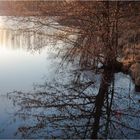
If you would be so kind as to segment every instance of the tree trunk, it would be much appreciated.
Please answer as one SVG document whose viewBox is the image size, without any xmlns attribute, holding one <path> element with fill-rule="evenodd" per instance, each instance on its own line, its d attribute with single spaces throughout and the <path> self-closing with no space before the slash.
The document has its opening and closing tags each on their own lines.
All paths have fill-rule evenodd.
<svg viewBox="0 0 140 140">
<path fill-rule="evenodd" d="M 111 83 L 114 72 L 112 71 L 107 70 L 109 69 L 105 69 L 102 75 L 102 78 L 98 94 L 96 97 L 95 106 L 95 112 L 93 112 L 94 118 L 94 125 L 93 123 L 91 138 L 93 139 L 97 139 L 98 137 L 98 135 L 100 120 L 102 112 L 102 107 L 104 103 L 104 99 L 106 94 L 108 94 L 108 91 L 110 84 Z"/>
</svg>

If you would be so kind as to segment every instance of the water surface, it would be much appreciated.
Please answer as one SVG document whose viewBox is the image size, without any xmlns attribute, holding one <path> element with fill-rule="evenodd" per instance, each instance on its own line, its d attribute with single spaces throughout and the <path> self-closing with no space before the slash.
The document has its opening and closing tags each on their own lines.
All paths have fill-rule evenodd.
<svg viewBox="0 0 140 140">
<path fill-rule="evenodd" d="M 20 105 L 14 104 L 14 100 L 19 102 L 25 98 L 30 99 L 37 99 L 43 101 L 49 97 L 53 98 L 52 94 L 56 95 L 55 91 L 57 91 L 57 86 L 59 87 L 62 85 L 57 85 L 59 82 L 66 83 L 71 80 L 72 76 L 67 73 L 64 74 L 64 70 L 68 69 L 70 71 L 72 65 L 67 65 L 62 69 L 58 76 L 57 74 L 58 67 L 61 61 L 60 57 L 55 57 L 58 52 L 56 48 L 60 48 L 65 44 L 61 43 L 56 43 L 55 48 L 51 43 L 52 40 L 43 34 L 49 32 L 53 29 L 49 29 L 44 28 L 38 32 L 23 31 L 19 31 L 19 27 L 12 28 L 11 24 L 16 23 L 16 21 L 10 22 L 5 25 L 1 17 L 0 32 L 0 107 L 0 138 L 22 138 L 23 134 L 26 138 L 38 138 L 43 137 L 43 131 L 47 138 L 60 137 L 66 137 L 64 132 L 61 131 L 66 129 L 61 127 L 55 128 L 51 127 L 51 122 L 47 121 L 45 128 L 39 129 L 29 135 L 25 135 L 28 132 L 24 130 L 25 126 L 34 126 L 40 121 L 38 117 L 30 115 L 28 117 L 22 116 L 16 116 L 20 111 L 18 110 L 22 108 L 23 113 L 32 113 L 34 114 L 48 116 L 54 113 L 56 115 L 61 112 L 67 114 L 63 109 L 49 108 L 42 107 L 38 108 L 29 109 L 25 108 L 25 111 Z M 111 118 L 121 120 L 125 122 L 132 122 L 129 125 L 139 130 L 139 119 L 135 117 L 130 118 L 126 115 L 121 117 L 121 116 L 125 111 L 129 114 L 131 110 L 133 114 L 139 111 L 139 100 L 140 98 L 139 93 L 134 93 L 134 86 L 133 82 L 129 76 L 118 72 L 115 76 L 115 86 L 114 105 L 112 109 L 114 109 L 116 114 Z M 44 92 L 41 94 L 36 94 L 37 90 L 34 90 L 34 85 L 44 85 L 45 82 L 49 83 L 53 83 L 54 78 L 57 83 L 54 87 L 53 86 L 54 90 L 51 95 L 47 95 L 43 96 Z M 97 94 L 100 83 L 100 75 L 93 75 L 93 73 L 86 71 L 83 75 L 88 79 L 95 79 L 96 83 L 92 88 L 92 93 Z M 11 93 L 14 91 L 22 91 L 23 94 L 23 98 L 19 98 L 16 95 L 13 101 L 7 98 L 7 93 Z M 83 124 L 88 120 L 84 119 L 80 119 L 77 123 L 76 120 L 62 121 L 59 125 L 67 124 L 71 124 L 74 126 L 75 124 Z M 118 125 L 117 128 L 123 131 L 123 128 L 130 138 L 138 138 L 140 133 L 131 133 L 131 129 L 125 129 Z M 73 92 L 65 92 L 64 96 L 61 92 L 63 92 L 63 87 L 59 88 L 60 92 L 58 95 L 62 94 L 62 98 L 60 102 L 58 97 L 58 104 L 62 101 L 66 102 L 68 100 L 65 96 L 65 94 L 71 95 L 74 94 L 76 95 L 75 91 Z M 116 131 L 109 132 L 113 134 L 114 138 L 124 138 L 119 131 L 115 130 Z M 85 100 L 81 99 L 81 95 L 76 101 L 76 103 L 86 102 Z M 74 109 L 76 108 L 71 108 L 70 112 L 78 114 L 79 110 Z M 71 137 L 80 138 L 75 132 L 75 136 L 71 134 Z M 91 94 L 89 88 L 85 94 Z M 42 91 L 48 92 L 43 86 Z M 17 135 L 17 131 L 21 132 L 21 134 Z M 78 131 L 82 131 L 85 129 L 81 129 Z M 89 134 L 86 138 L 90 138 Z M 23 23 L 22 28 L 23 30 L 24 28 Z M 29 26 L 29 24 L 25 24 L 26 26 Z M 134 106 L 135 110 L 132 110 Z M 31 23 L 30 27 L 33 25 Z M 59 78 L 57 80 L 57 75 Z M 89 108 L 92 106 L 88 106 Z M 30 94 L 27 93 L 34 93 Z"/>
</svg>

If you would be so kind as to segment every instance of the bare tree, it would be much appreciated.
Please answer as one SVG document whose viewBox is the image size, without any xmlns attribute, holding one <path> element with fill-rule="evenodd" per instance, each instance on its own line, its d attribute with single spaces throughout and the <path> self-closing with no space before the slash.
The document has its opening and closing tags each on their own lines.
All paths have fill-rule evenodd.
<svg viewBox="0 0 140 140">
<path fill-rule="evenodd" d="M 20 127 L 17 131 L 22 133 L 24 137 L 28 137 L 33 133 L 39 131 L 41 135 L 47 131 L 47 125 L 49 125 L 49 135 L 43 137 L 78 138 L 91 138 L 95 139 L 100 138 L 112 138 L 111 132 L 108 128 L 116 130 L 118 125 L 122 127 L 118 133 L 124 135 L 121 137 L 127 137 L 125 133 L 126 129 L 134 131 L 136 133 L 140 132 L 140 130 L 134 126 L 125 123 L 117 118 L 120 115 L 124 116 L 124 121 L 129 115 L 131 118 L 138 118 L 139 114 L 136 115 L 134 110 L 131 110 L 127 105 L 121 113 L 117 112 L 114 107 L 119 98 L 119 94 L 115 89 L 114 81 L 116 72 L 123 72 L 123 64 L 118 60 L 121 56 L 119 53 L 121 52 L 124 39 L 126 40 L 125 44 L 129 42 L 125 34 L 125 30 L 124 26 L 131 27 L 132 31 L 136 29 L 138 22 L 134 24 L 129 20 L 134 18 L 139 19 L 139 15 L 129 15 L 128 11 L 131 10 L 130 14 L 139 11 L 136 4 L 132 2 L 120 2 L 100 1 L 102 2 L 94 1 L 95 2 L 89 1 L 85 2 L 81 1 L 65 1 L 60 3 L 56 9 L 52 9 L 44 6 L 42 9 L 44 16 L 47 13 L 51 13 L 55 14 L 58 10 L 63 15 L 59 16 L 53 17 L 53 22 L 48 22 L 48 18 L 41 17 L 37 19 L 33 17 L 27 18 L 23 18 L 17 19 L 21 22 L 31 22 L 40 27 L 40 31 L 46 27 L 58 30 L 54 34 L 48 33 L 44 33 L 45 36 L 51 36 L 55 40 L 60 40 L 70 45 L 62 51 L 63 56 L 62 63 L 63 64 L 68 61 L 78 64 L 78 68 L 74 72 L 74 80 L 68 85 L 57 83 L 45 84 L 39 87 L 44 87 L 43 91 L 32 93 L 15 92 L 16 94 L 13 99 L 21 106 L 21 112 L 17 114 L 20 116 L 30 116 L 35 118 L 37 122 L 35 126 L 28 126 Z M 100 86 L 96 86 L 96 76 L 91 79 L 82 75 L 89 70 L 90 73 L 100 75 Z M 42 116 L 39 112 L 34 113 L 33 109 L 45 109 L 54 110 L 54 114 L 46 111 Z M 131 111 L 131 113 L 126 114 L 124 110 Z M 52 3 L 52 7 L 56 7 L 56 3 Z M 121 98 L 125 100 L 129 100 L 129 98 L 122 97 Z M 58 129 L 65 132 L 59 134 Z M 37 32 L 31 28 L 30 29 L 31 32 Z M 56 132 L 56 134 L 52 134 Z"/>
</svg>

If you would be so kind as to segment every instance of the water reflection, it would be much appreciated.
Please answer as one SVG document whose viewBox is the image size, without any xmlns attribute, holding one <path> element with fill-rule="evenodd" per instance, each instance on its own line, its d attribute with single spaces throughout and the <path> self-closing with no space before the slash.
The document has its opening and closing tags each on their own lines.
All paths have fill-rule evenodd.
<svg viewBox="0 0 140 140">
<path fill-rule="evenodd" d="M 38 50 L 45 46 L 47 46 L 49 42 L 49 38 L 44 35 L 45 34 L 38 32 L 40 33 L 38 33 L 34 31 L 35 32 L 17 30 L 7 29 L 1 29 L 0 32 L 1 36 L 0 37 L 0 44 L 1 42 L 0 46 L 6 48 L 19 49 L 23 48 L 24 50 L 28 50 L 33 51 Z"/>
<path fill-rule="evenodd" d="M 28 91 L 32 92 L 33 90 L 33 84 L 39 83 L 43 83 L 44 82 L 44 78 L 47 77 L 47 81 L 51 81 L 53 78 L 52 74 L 53 75 L 54 75 L 57 68 L 57 64 L 58 64 L 60 60 L 59 59 L 55 60 L 52 57 L 56 55 L 57 51 L 53 49 L 51 41 L 49 38 L 44 36 L 43 33 L 38 32 L 34 33 L 33 31 L 29 32 L 30 31 L 22 31 L 17 29 L 13 29 L 6 27 L 1 27 L 0 32 L 0 107 L 1 105 L 0 112 L 0 138 L 17 138 L 14 134 L 18 128 L 18 127 L 27 123 L 29 122 L 27 120 L 27 122 L 22 119 L 24 118 L 20 119 L 16 118 L 13 114 L 18 111 L 19 107 L 14 105 L 12 105 L 12 101 L 8 100 L 7 96 L 7 92 L 9 92 L 17 90 Z M 59 42 L 58 44 L 57 43 L 58 47 L 60 46 Z"/>
<path fill-rule="evenodd" d="M 46 83 L 42 85 L 36 86 L 37 90 L 33 93 L 15 92 L 8 95 L 19 105 L 21 110 L 15 115 L 20 118 L 25 118 L 29 121 L 30 119 L 35 120 L 33 124 L 24 125 L 18 128 L 16 135 L 18 136 L 22 135 L 22 137 L 27 138 L 37 138 L 41 137 L 48 138 L 138 138 L 140 133 L 139 124 L 139 105 L 137 101 L 132 97 L 133 95 L 128 89 L 126 82 L 129 83 L 129 79 L 124 75 L 116 74 L 114 78 L 113 74 L 109 79 L 107 78 L 111 73 L 105 72 L 99 79 L 101 78 L 101 85 L 105 85 L 103 86 L 95 85 L 95 81 L 84 81 L 84 83 L 75 83 L 70 85 L 64 85 L 56 83 Z M 119 80 L 124 80 L 126 83 L 120 83 L 116 85 Z M 126 86 L 120 89 L 121 84 Z M 96 92 L 96 88 L 98 89 Z"/>
<path fill-rule="evenodd" d="M 140 115 L 138 99 L 135 99 L 132 89 L 127 83 L 132 83 L 128 77 L 120 73 L 116 74 L 112 71 L 102 71 L 98 74 L 89 71 L 80 71 L 75 75 L 74 67 L 72 64 L 64 65 L 64 69 L 60 70 L 57 76 L 53 80 L 57 67 L 57 66 L 60 61 L 57 57 L 54 62 L 53 58 L 46 59 L 51 55 L 47 46 L 52 47 L 48 36 L 44 36 L 45 32 L 37 32 L 25 30 L 26 31 L 16 30 L 4 30 L 6 29 L 0 31 L 1 35 L 0 40 L 0 58 L 0 63 L 1 67 L 0 80 L 1 93 L 9 92 L 8 95 L 9 101 L 4 95 L 4 98 L 0 97 L 1 103 L 3 106 L 0 111 L 1 112 L 0 125 L 5 127 L 0 128 L 0 138 L 136 138 L 140 137 L 139 120 Z M 35 81 L 34 89 L 32 89 L 32 85 Z M 9 110 L 6 115 L 5 108 Z M 55 49 L 53 53 L 57 54 L 58 53 Z M 43 75 L 44 79 L 40 79 Z"/>
<path fill-rule="evenodd" d="M 8 92 L 12 90 L 18 89 L 19 90 L 31 90 L 31 89 L 33 82 L 41 82 L 43 76 L 50 72 L 53 73 L 56 68 L 51 66 L 53 57 L 57 54 L 57 50 L 53 48 L 53 45 L 50 38 L 49 37 L 44 35 L 44 33 L 38 30 L 38 32 L 31 31 L 22 29 L 23 30 L 9 28 L 6 29 L 2 28 L 4 29 L 0 29 L 0 64 L 1 70 L 0 77 L 1 88 L 0 90 L 2 95 L 4 92 Z M 59 41 L 56 46 L 57 47 L 55 48 L 60 47 Z M 58 59 L 53 62 L 54 63 L 60 60 Z M 48 75 L 48 79 L 52 78 Z"/>
</svg>

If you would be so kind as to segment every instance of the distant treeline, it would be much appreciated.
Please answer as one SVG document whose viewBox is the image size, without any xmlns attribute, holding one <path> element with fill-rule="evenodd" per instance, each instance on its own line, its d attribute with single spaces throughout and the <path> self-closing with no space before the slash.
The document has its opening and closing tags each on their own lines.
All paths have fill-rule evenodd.
<svg viewBox="0 0 140 140">
<path fill-rule="evenodd" d="M 62 4 L 62 2 L 58 1 L 33 1 L 35 0 L 31 1 L 14 1 L 10 0 L 6 1 L 2 0 L 4 1 L 0 1 L 0 16 L 24 16 L 28 15 L 26 16 L 43 15 L 50 15 L 50 16 L 54 15 L 58 16 L 56 15 L 60 15 L 62 14 L 62 10 L 60 14 L 59 10 L 56 12 L 54 14 L 52 10 L 56 9 L 56 7 L 60 7 L 58 6 Z"/>
</svg>

